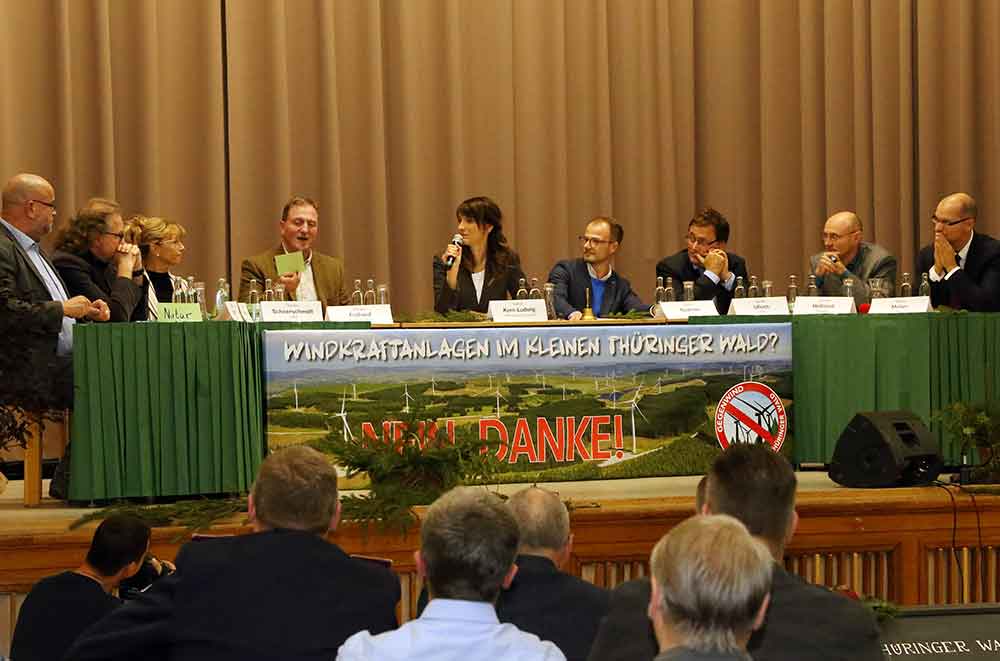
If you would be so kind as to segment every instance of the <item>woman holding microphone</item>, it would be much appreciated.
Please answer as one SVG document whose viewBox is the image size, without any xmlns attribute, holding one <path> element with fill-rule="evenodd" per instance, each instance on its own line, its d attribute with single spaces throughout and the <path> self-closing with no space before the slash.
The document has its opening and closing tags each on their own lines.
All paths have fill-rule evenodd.
<svg viewBox="0 0 1000 661">
<path fill-rule="evenodd" d="M 525 278 L 517 254 L 510 249 L 502 228 L 502 212 L 496 203 L 488 197 L 481 196 L 464 200 L 456 210 L 456 236 L 461 238 L 461 246 L 456 240 L 449 244 L 440 256 L 435 256 L 433 262 L 433 281 L 435 296 L 435 311 L 442 314 L 451 311 L 464 311 L 487 312 L 490 301 L 514 298 L 520 279 Z"/>
</svg>

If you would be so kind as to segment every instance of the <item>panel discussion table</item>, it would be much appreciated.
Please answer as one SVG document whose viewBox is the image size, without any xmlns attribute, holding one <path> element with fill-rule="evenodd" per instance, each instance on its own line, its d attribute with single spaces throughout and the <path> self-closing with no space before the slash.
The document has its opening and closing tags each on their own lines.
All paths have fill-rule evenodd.
<svg viewBox="0 0 1000 661">
<path fill-rule="evenodd" d="M 70 500 L 83 501 L 138 497 L 237 493 L 249 490 L 265 450 L 263 371 L 261 361 L 262 330 L 364 328 L 366 324 L 308 323 L 302 324 L 207 321 L 196 323 L 85 324 L 77 326 L 74 335 L 75 406 L 72 418 Z M 794 423 L 794 461 L 800 464 L 829 463 L 839 434 L 857 411 L 909 409 L 927 422 L 933 412 L 954 401 L 978 402 L 996 398 L 1000 390 L 1000 314 L 960 313 L 778 317 L 706 317 L 689 320 L 691 324 L 746 324 L 791 321 L 793 328 Z M 946 460 L 957 461 L 959 448 L 934 425 Z M 562 328 L 570 322 L 549 322 Z"/>
</svg>

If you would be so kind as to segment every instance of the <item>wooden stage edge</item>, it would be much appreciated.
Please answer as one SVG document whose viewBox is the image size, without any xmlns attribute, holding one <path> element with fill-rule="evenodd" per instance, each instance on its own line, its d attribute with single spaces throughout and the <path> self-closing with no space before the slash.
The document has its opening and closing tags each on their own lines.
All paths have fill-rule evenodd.
<svg viewBox="0 0 1000 661">
<path fill-rule="evenodd" d="M 902 604 L 929 604 L 995 602 L 1000 588 L 1000 496 L 981 493 L 973 497 L 957 488 L 930 487 L 862 490 L 842 488 L 830 482 L 825 473 L 800 472 L 798 497 L 799 527 L 786 552 L 785 564 L 790 570 L 817 584 L 849 587 L 861 594 L 876 596 Z M 649 551 L 665 531 L 694 512 L 694 491 L 699 477 L 676 477 L 545 484 L 571 503 L 574 552 L 567 570 L 595 583 L 609 587 L 646 573 Z M 94 524 L 71 530 L 68 525 L 90 510 L 61 507 L 59 502 L 45 500 L 40 508 L 26 509 L 20 505 L 21 482 L 11 482 L 0 498 L 0 599 L 8 598 L 11 615 L 15 614 L 21 598 L 39 578 L 76 566 L 89 546 Z M 330 537 L 349 552 L 391 559 L 404 587 L 401 617 L 408 618 L 420 587 L 413 563 L 413 551 L 419 546 L 419 529 L 413 528 L 406 534 L 345 524 Z M 177 528 L 157 528 L 153 536 L 153 551 L 160 557 L 173 559 L 187 532 Z M 213 535 L 247 532 L 239 515 L 209 530 Z M 0 649 L 4 638 L 5 605 L 0 602 Z M 502 485 L 499 490 L 508 494 L 525 485 Z"/>
</svg>

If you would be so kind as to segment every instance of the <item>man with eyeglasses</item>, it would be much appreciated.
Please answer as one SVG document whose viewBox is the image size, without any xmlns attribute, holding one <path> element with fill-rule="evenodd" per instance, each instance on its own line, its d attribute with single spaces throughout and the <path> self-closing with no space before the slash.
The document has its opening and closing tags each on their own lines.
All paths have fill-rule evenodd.
<svg viewBox="0 0 1000 661">
<path fill-rule="evenodd" d="M 894 291 L 897 267 L 897 259 L 881 246 L 863 241 L 863 227 L 860 219 L 854 212 L 844 211 L 833 214 L 826 222 L 823 231 L 824 252 L 813 255 L 810 259 L 811 270 L 817 279 L 817 284 L 824 296 L 840 296 L 846 281 L 853 283 L 853 295 L 858 306 L 871 300 L 867 283 L 869 279 L 880 278 L 887 282 L 890 291 Z"/>
<path fill-rule="evenodd" d="M 952 308 L 974 311 L 1000 311 L 1000 242 L 990 236 L 974 232 L 977 216 L 976 200 L 966 193 L 955 193 L 945 197 L 939 202 L 931 219 L 934 229 L 934 242 L 920 251 L 917 260 L 917 273 L 928 273 L 931 286 L 931 300 L 935 307 L 945 305 Z"/>
<path fill-rule="evenodd" d="M 713 300 L 720 314 L 726 314 L 730 306 L 737 278 L 742 277 L 745 283 L 749 284 L 745 258 L 725 250 L 731 227 L 723 214 L 709 206 L 692 218 L 688 225 L 687 248 L 663 259 L 656 266 L 656 277 L 673 278 L 676 290 L 680 291 L 682 282 L 694 282 L 695 300 Z"/>
<path fill-rule="evenodd" d="M 54 188 L 47 180 L 35 174 L 18 174 L 8 181 L 2 191 L 2 207 L 0 211 L 0 312 L 11 329 L 25 330 L 24 340 L 31 336 L 31 342 L 8 352 L 8 357 L 22 365 L 27 373 L 46 373 L 50 375 L 49 406 L 55 409 L 72 408 L 72 368 L 70 360 L 73 324 L 80 319 L 107 321 L 111 311 L 104 301 L 91 301 L 84 295 L 69 297 L 66 286 L 39 242 L 53 228 L 56 209 Z M 7 335 L 8 342 L 15 341 Z"/>
<path fill-rule="evenodd" d="M 554 307 L 559 318 L 574 320 L 580 319 L 587 304 L 587 292 L 590 291 L 590 304 L 595 316 L 599 317 L 636 311 L 651 311 L 650 306 L 646 305 L 632 289 L 628 280 L 616 272 L 612 266 L 613 257 L 620 247 L 624 232 L 623 227 L 610 217 L 596 217 L 588 223 L 584 234 L 578 237 L 582 251 L 582 258 L 559 261 L 551 270 L 548 280 L 555 285 L 554 296 Z"/>
</svg>

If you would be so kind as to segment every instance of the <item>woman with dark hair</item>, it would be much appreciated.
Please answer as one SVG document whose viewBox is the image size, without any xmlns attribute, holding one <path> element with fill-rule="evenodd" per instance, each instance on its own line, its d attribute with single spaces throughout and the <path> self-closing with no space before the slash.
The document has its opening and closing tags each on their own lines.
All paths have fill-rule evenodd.
<svg viewBox="0 0 1000 661">
<path fill-rule="evenodd" d="M 147 286 L 139 250 L 135 245 L 124 241 L 124 223 L 117 202 L 94 197 L 79 211 L 61 237 L 52 260 L 59 274 L 65 280 L 69 296 L 82 295 L 91 300 L 102 299 L 108 303 L 110 310 L 110 321 L 118 322 L 147 320 Z"/>
<path fill-rule="evenodd" d="M 510 249 L 502 228 L 502 211 L 492 199 L 480 196 L 464 200 L 456 210 L 457 232 L 462 238 L 462 246 L 450 243 L 442 254 L 433 259 L 433 280 L 435 296 L 435 310 L 441 314 L 454 310 L 487 311 L 490 300 L 504 300 L 515 296 L 519 282 L 524 276 L 517 254 Z M 446 265 L 450 256 L 454 261 L 450 268 Z"/>
</svg>

